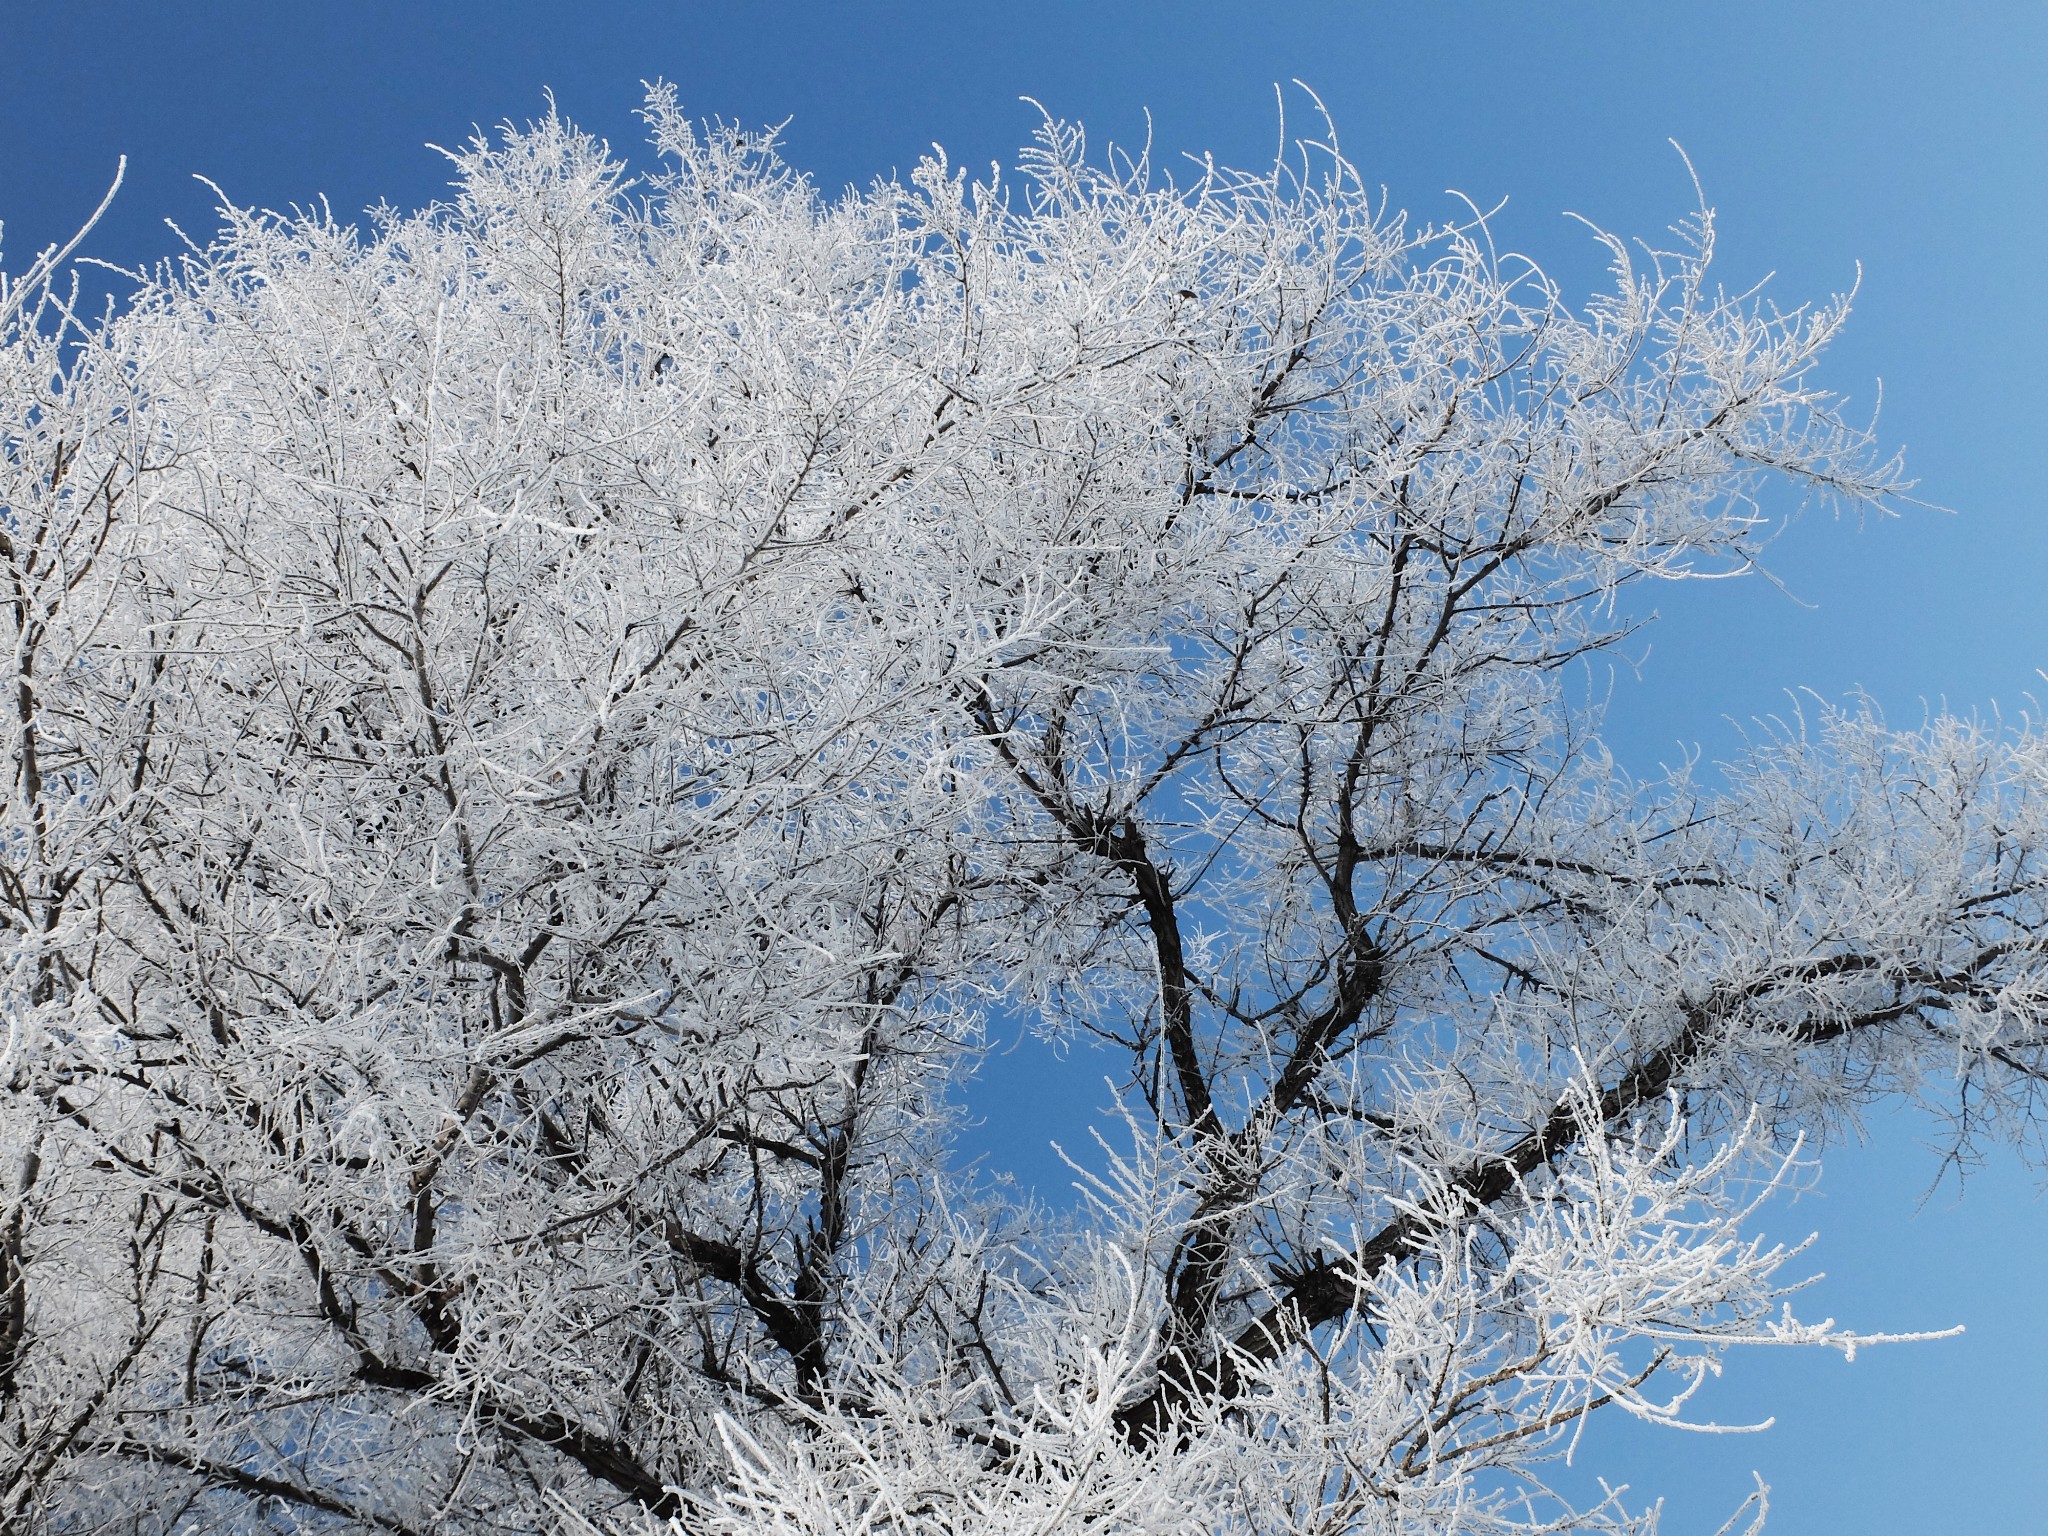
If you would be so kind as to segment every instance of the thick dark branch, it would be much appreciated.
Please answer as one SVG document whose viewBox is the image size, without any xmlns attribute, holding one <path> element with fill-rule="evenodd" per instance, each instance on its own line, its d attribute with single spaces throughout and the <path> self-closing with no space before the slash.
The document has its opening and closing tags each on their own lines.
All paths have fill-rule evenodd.
<svg viewBox="0 0 2048 1536">
<path fill-rule="evenodd" d="M 1289 1054 L 1269 1093 L 1272 1114 L 1282 1117 L 1297 1108 L 1338 1042 L 1357 1025 L 1367 1006 L 1379 994 L 1384 976 L 1385 955 L 1361 923 L 1355 924 L 1337 960 L 1329 999 L 1322 1009 L 1302 1021 Z"/>
<path fill-rule="evenodd" d="M 107 1443 L 101 1448 L 113 1454 L 177 1468 L 200 1478 L 209 1486 L 261 1500 L 285 1502 L 362 1523 L 403 1536 L 427 1536 L 426 1530 L 395 1517 L 361 1509 L 331 1494 L 279 1477 L 267 1476 L 175 1446 L 166 1446 L 123 1437 Z"/>
<path fill-rule="evenodd" d="M 1189 1130 L 1205 1139 L 1221 1135 L 1206 1074 L 1201 1065 L 1194 1034 L 1194 992 L 1190 982 L 1169 872 L 1154 861 L 1133 815 L 1119 820 L 1073 804 L 1056 784 L 1033 772 L 1016 753 L 1008 731 L 997 719 L 993 697 L 984 684 L 968 703 L 978 728 L 1058 827 L 1082 849 L 1109 862 L 1130 880 L 1146 920 L 1160 973 L 1162 1030 Z"/>
<path fill-rule="evenodd" d="M 681 1513 L 680 1499 L 620 1441 L 601 1436 L 557 1413 L 520 1411 L 486 1395 L 474 1400 L 473 1410 L 481 1421 L 556 1450 L 594 1476 L 640 1502 L 653 1515 L 667 1517 Z M 429 1373 L 402 1367 L 360 1365 L 355 1377 L 366 1385 L 421 1398 L 435 1391 L 439 1382 Z"/>
<path fill-rule="evenodd" d="M 850 1211 L 854 1148 L 862 1106 L 862 1095 L 881 1041 L 878 1024 L 870 1022 L 851 1068 L 851 1078 L 844 1114 L 823 1138 L 819 1166 L 819 1207 L 816 1223 L 805 1245 L 793 1287 L 792 1304 L 807 1324 L 808 1337 L 804 1351 L 795 1356 L 798 1400 L 813 1408 L 822 1406 L 826 1366 L 824 1318 L 832 1283 L 832 1271 L 845 1240 Z M 903 983 L 879 991 L 870 979 L 870 1003 L 878 1009 L 893 1005 Z"/>
<path fill-rule="evenodd" d="M 1362 930 L 1356 931 L 1337 961 L 1331 995 L 1325 1007 L 1299 1023 L 1289 1054 L 1268 1093 L 1265 1106 L 1234 1132 L 1209 1138 L 1207 1180 L 1177 1246 L 1169 1271 L 1169 1308 L 1162 1339 L 1166 1372 L 1178 1370 L 1208 1331 L 1233 1262 L 1233 1235 L 1240 1215 L 1257 1196 L 1265 1174 L 1266 1138 L 1270 1128 L 1299 1106 L 1318 1077 L 1335 1042 L 1355 1026 L 1382 983 L 1383 962 L 1380 950 Z"/>
<path fill-rule="evenodd" d="M 1189 1129 L 1200 1139 L 1217 1137 L 1221 1129 L 1213 1104 L 1210 1086 L 1197 1049 L 1194 1019 L 1194 994 L 1187 971 L 1185 950 L 1169 874 L 1152 859 L 1143 836 L 1134 819 L 1126 818 L 1118 828 L 1089 827 L 1091 850 L 1108 858 L 1131 880 L 1146 919 L 1159 970 L 1163 1034 Z"/>
<path fill-rule="evenodd" d="M 12 1208 L 0 1236 L 0 1410 L 4 1410 L 15 1394 L 22 1347 L 27 1334 L 28 1292 L 25 1270 L 24 1234 L 28 1218 L 28 1207 L 42 1170 L 42 1139 L 38 1135 L 26 1153 Z"/>
<path fill-rule="evenodd" d="M 1321 1258 L 1288 1278 L 1285 1293 L 1224 1344 L 1199 1359 L 1186 1351 L 1168 1356 L 1150 1393 L 1118 1410 L 1118 1423 L 1133 1440 L 1148 1442 L 1201 1401 L 1234 1401 L 1246 1387 L 1246 1368 L 1273 1359 L 1306 1338 L 1313 1329 L 1345 1317 L 1362 1304 L 1364 1280 L 1424 1249 L 1441 1218 L 1416 1211 L 1402 1214 L 1341 1258 Z M 1503 1151 L 1473 1161 L 1447 1182 L 1445 1208 L 1479 1210 L 1496 1204 L 1514 1192 L 1529 1175 L 1556 1162 L 1594 1129 L 1615 1125 L 1664 1096 L 1716 1045 L 1733 1010 L 1789 983 L 1807 984 L 1881 969 L 1866 956 L 1842 955 L 1818 959 L 1739 988 L 1708 1004 L 1688 1009 L 1680 1032 L 1590 1103 L 1576 1093 L 1560 1099 L 1544 1122 Z M 1900 1003 L 1862 1014 L 1811 1024 L 1796 1034 L 1801 1045 L 1819 1045 L 1842 1039 L 1865 1027 L 1896 1021 L 1912 1008 Z"/>
<path fill-rule="evenodd" d="M 1408 839 L 1361 846 L 1358 857 L 1362 860 L 1410 857 L 1443 863 L 1457 863 L 1484 866 L 1532 877 L 1536 874 L 1575 874 L 1615 884 L 1639 884 L 1660 892 L 1687 887 L 1718 887 L 1727 883 L 1722 877 L 1704 872 L 1663 874 L 1637 879 L 1587 862 L 1488 846 L 1462 847 Z"/>
<path fill-rule="evenodd" d="M 798 1365 L 819 1355 L 823 1348 L 822 1319 L 814 1309 L 806 1309 L 776 1294 L 761 1274 L 756 1261 L 733 1244 L 693 1233 L 672 1221 L 666 1224 L 666 1238 L 672 1250 L 702 1273 L 736 1290 L 773 1342 Z"/>
</svg>

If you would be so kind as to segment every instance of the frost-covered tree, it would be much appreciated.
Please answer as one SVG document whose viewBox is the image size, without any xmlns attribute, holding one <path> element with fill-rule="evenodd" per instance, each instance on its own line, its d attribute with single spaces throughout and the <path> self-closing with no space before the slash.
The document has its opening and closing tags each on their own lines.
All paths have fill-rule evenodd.
<svg viewBox="0 0 2048 1536">
<path fill-rule="evenodd" d="M 1793 1254 L 1752 1234 L 1754 1208 L 1879 1095 L 1924 1096 L 1969 1135 L 2029 1129 L 2048 1036 L 2048 741 L 1944 719 L 1901 734 L 1858 706 L 1771 729 L 1711 777 L 1631 781 L 1601 747 L 1596 660 L 1629 632 L 1631 585 L 1750 567 L 1779 497 L 1882 501 L 1897 474 L 1808 382 L 1844 304 L 1788 312 L 1713 287 L 1704 211 L 1661 250 L 1610 240 L 1612 288 L 1579 308 L 1474 224 L 1415 231 L 1389 215 L 1327 144 L 1255 176 L 1199 164 L 1177 184 L 1049 122 L 1012 186 L 973 184 L 942 161 L 832 202 L 782 165 L 768 139 L 694 129 L 660 90 L 646 112 L 665 169 L 641 182 L 556 119 L 463 149 L 448 204 L 355 228 L 228 209 L 221 234 L 93 321 L 39 268 L 0 298 L 0 542 L 9 790 L 0 826 L 0 1525 L 27 1532 L 534 1532 L 570 1524 L 697 1533 L 1430 1533 L 1644 1528 L 1618 1500 L 1575 1511 L 1543 1478 L 1591 1410 L 1674 1422 L 1730 1344 L 1858 1341 L 1782 1310 Z M 961 1157 L 963 1091 L 993 1033 L 1024 1021 L 1108 1044 L 1125 1082 L 1067 1211 L 1020 1202 Z"/>
</svg>

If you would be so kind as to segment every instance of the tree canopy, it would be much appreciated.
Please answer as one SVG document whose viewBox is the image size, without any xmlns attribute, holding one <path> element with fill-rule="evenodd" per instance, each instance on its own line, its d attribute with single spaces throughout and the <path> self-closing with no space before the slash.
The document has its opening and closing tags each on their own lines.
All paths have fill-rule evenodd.
<svg viewBox="0 0 2048 1536">
<path fill-rule="evenodd" d="M 0 554 L 11 787 L 0 821 L 0 1509 L 25 1532 L 533 1532 L 568 1523 L 695 1533 L 1490 1533 L 1648 1527 L 1619 1497 L 1577 1508 L 1545 1476 L 1591 1410 L 1672 1422 L 1731 1345 L 1862 1341 L 1785 1309 L 1798 1252 L 1754 1236 L 1755 1209 L 1878 1097 L 1913 1094 L 1950 1115 L 1957 1140 L 2032 1132 L 2048 1034 L 2048 742 L 1947 717 L 1900 732 L 1854 701 L 1764 729 L 1714 773 L 1631 779 L 1601 744 L 1599 661 L 1634 630 L 1631 585 L 1750 571 L 1784 501 L 1884 502 L 1900 471 L 1811 381 L 1846 302 L 1789 310 L 1714 286 L 1704 205 L 1655 246 L 1605 236 L 1612 282 L 1581 305 L 1471 221 L 1412 229 L 1324 142 L 1253 175 L 1199 163 L 1177 181 L 1050 120 L 1010 184 L 975 183 L 943 161 L 830 201 L 779 160 L 771 137 L 693 126 L 660 89 L 645 114 L 662 168 L 642 180 L 555 117 L 460 150 L 451 201 L 367 226 L 225 208 L 221 233 L 93 319 L 41 267 L 0 297 Z M 1124 1075 L 1119 1110 L 1074 1157 L 1081 1203 L 1049 1208 L 966 1164 L 963 1095 L 998 1028 L 1106 1042 Z"/>
</svg>

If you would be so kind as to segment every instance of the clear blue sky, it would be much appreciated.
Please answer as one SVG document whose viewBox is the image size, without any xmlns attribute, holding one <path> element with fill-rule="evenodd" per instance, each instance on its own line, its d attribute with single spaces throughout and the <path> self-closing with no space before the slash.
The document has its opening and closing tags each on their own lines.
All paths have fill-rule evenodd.
<svg viewBox="0 0 2048 1536">
<path fill-rule="evenodd" d="M 1106 138 L 1141 139 L 1149 107 L 1157 146 L 1256 163 L 1276 142 L 1274 83 L 1301 78 L 1322 95 L 1354 160 L 1418 217 L 1447 213 L 1446 187 L 1508 204 L 1506 237 L 1581 288 L 1597 274 L 1596 254 L 1563 210 L 1650 237 L 1687 209 L 1691 185 L 1667 139 L 1684 144 L 1722 217 L 1724 277 L 1740 286 L 1770 273 L 1788 304 L 1863 281 L 1856 317 L 1825 378 L 1863 403 L 1883 384 L 1883 437 L 1904 448 L 1930 510 L 1858 529 L 1811 517 L 1784 536 L 1774 565 L 1793 597 L 1760 582 L 1666 591 L 1641 679 L 1622 682 L 1610 725 L 1623 760 L 1646 769 L 1687 742 L 1724 750 L 1736 720 L 1782 708 L 1787 688 L 1870 692 L 1900 724 L 1916 722 L 1926 701 L 2017 713 L 2048 667 L 2048 532 L 2039 465 L 2048 406 L 2048 287 L 2037 274 L 2048 229 L 2048 5 L 1960 0 L 1717 0 L 1711 3 L 1293 0 L 1288 5 L 1047 0 L 1025 9 L 982 3 L 529 2 L 7 0 L 0 12 L 0 210 L 13 269 L 89 211 L 124 151 L 130 179 L 89 253 L 129 264 L 171 253 L 166 216 L 198 235 L 211 225 L 203 172 L 239 202 L 276 207 L 326 194 L 338 212 L 436 197 L 446 166 L 421 146 L 538 111 L 547 86 L 570 117 L 632 149 L 641 79 L 672 79 L 693 111 L 756 123 L 789 118 L 788 153 L 828 190 L 909 166 L 934 139 L 967 165 L 1007 156 L 1035 121 L 1026 94 Z M 1936 1170 L 1906 1119 L 1830 1162 L 1821 1195 L 1775 1215 L 1780 1235 L 1823 1229 L 1809 1309 L 1869 1330 L 1968 1325 L 1965 1339 L 1838 1357 L 1737 1355 L 1710 1406 L 1731 1419 L 1777 1412 L 1780 1427 L 1758 1437 L 1676 1437 L 1602 1425 L 1582 1448 L 1582 1466 L 1668 1493 L 1668 1536 L 1706 1536 L 1741 1495 L 1753 1466 L 1771 1483 L 1777 1536 L 2048 1532 L 2048 1206 L 2013 1159 L 1994 1160 L 1956 1204 L 1952 1182 L 1918 1205 Z M 1042 1138 L 1077 1134 L 1061 1085 L 1088 1096 L 1100 1062 L 1048 1067 L 1029 1045 L 996 1063 L 987 1108 L 992 1154 L 1054 1184 Z"/>
</svg>

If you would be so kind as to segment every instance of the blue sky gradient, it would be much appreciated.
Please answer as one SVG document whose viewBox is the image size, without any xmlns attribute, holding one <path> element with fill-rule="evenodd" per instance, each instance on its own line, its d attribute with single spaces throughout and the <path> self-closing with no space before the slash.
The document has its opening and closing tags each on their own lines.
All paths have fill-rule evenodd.
<svg viewBox="0 0 2048 1536">
<path fill-rule="evenodd" d="M 1883 393 L 1882 441 L 1902 448 L 1927 503 L 1860 527 L 1818 514 L 1795 521 L 1775 547 L 1779 588 L 1758 580 L 1659 589 L 1662 615 L 1617 683 L 1608 733 L 1621 760 L 1646 773 L 1695 744 L 1710 757 L 1733 746 L 1737 722 L 1783 710 L 1794 687 L 1835 699 L 1862 688 L 1902 725 L 1931 705 L 2014 716 L 2048 688 L 2048 536 L 2040 474 L 2048 401 L 2048 287 L 2041 280 L 2048 139 L 2048 7 L 2025 3 L 1733 0 L 1717 3 L 1299 0 L 1287 5 L 1046 0 L 1028 8 L 922 0 L 822 3 L 243 0 L 9 0 L 0 14 L 0 211 L 10 269 L 76 228 L 125 152 L 129 180 L 86 253 L 133 266 L 176 251 L 167 217 L 201 240 L 213 224 L 205 174 L 238 203 L 280 207 L 325 195 L 338 213 L 440 196 L 448 167 L 424 146 L 539 112 L 548 87 L 566 114 L 635 155 L 641 80 L 668 78 L 694 113 L 787 125 L 787 155 L 828 191 L 908 169 L 933 140 L 968 167 L 1008 158 L 1037 120 L 1024 95 L 1125 144 L 1152 134 L 1158 162 L 1203 149 L 1241 164 L 1268 160 L 1280 136 L 1275 83 L 1313 86 L 1362 174 L 1422 222 L 1457 212 L 1444 188 L 1507 205 L 1494 228 L 1580 294 L 1600 278 L 1601 252 L 1565 211 L 1653 240 L 1692 203 L 1681 143 L 1721 216 L 1723 280 L 1797 303 L 1861 283 L 1854 319 L 1823 380 L 1865 408 Z M 1968 1326 L 1963 1339 L 1838 1356 L 1735 1356 L 1706 1407 L 1730 1422 L 1778 1414 L 1765 1435 L 1687 1437 L 1602 1422 L 1587 1434 L 1576 1470 L 1666 1493 L 1668 1536 L 1712 1533 L 1759 1471 L 1771 1485 L 1776 1536 L 1927 1536 L 2048 1531 L 2048 1212 L 2016 1158 L 1994 1156 L 1957 1201 L 1911 1116 L 1894 1114 L 1830 1161 L 1818 1193 L 1773 1215 L 1778 1236 L 1822 1230 L 1807 1311 L 1869 1330 Z M 1054 1060 L 1029 1040 L 994 1061 L 977 1104 L 989 1159 L 1052 1191 L 1065 1182 L 1045 1139 L 1079 1145 L 1106 1059 Z M 1290 123 L 1306 127 L 1309 98 L 1285 88 Z"/>
</svg>

